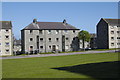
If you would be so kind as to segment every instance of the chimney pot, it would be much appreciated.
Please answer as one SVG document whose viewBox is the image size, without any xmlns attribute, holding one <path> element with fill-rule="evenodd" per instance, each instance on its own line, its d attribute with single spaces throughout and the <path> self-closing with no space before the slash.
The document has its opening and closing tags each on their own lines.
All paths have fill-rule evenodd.
<svg viewBox="0 0 120 80">
<path fill-rule="evenodd" d="M 66 23 L 66 20 L 64 18 L 63 23 L 67 24 Z"/>
<path fill-rule="evenodd" d="M 33 19 L 33 23 L 37 23 L 37 19 Z"/>
</svg>

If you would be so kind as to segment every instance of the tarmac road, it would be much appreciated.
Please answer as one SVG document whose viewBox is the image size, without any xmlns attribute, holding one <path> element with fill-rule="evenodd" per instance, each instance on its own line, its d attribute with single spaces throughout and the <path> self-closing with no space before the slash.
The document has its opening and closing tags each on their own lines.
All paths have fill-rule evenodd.
<svg viewBox="0 0 120 80">
<path fill-rule="evenodd" d="M 87 54 L 100 53 L 111 53 L 116 51 L 114 50 L 107 50 L 105 51 L 91 51 L 79 52 L 67 53 L 63 53 L 49 54 L 43 54 L 31 55 L 27 55 L 15 56 L 1 57 L 0 58 L 1 59 L 13 59 L 24 58 L 28 58 L 37 57 L 41 57 L 54 56 L 59 56 L 68 55 L 81 54 Z"/>
</svg>

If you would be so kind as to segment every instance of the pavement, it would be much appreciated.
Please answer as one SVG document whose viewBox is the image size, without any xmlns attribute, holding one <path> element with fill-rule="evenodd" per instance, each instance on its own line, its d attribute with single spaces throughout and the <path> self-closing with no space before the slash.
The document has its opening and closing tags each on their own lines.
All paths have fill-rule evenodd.
<svg viewBox="0 0 120 80">
<path fill-rule="evenodd" d="M 82 54 L 88 54 L 101 53 L 111 53 L 116 51 L 114 50 L 107 50 L 105 51 L 91 51 L 79 52 L 67 53 L 63 53 L 49 54 L 43 54 L 31 55 L 27 55 L 15 56 L 1 57 L 0 58 L 1 59 L 13 59 L 24 58 L 28 58 L 37 57 L 41 57 L 54 56 L 58 56 L 69 55 Z"/>
</svg>

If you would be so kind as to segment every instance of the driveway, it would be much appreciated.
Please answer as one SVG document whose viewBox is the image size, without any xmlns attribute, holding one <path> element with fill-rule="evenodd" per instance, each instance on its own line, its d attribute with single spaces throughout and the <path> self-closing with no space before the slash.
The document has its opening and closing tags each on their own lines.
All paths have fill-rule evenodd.
<svg viewBox="0 0 120 80">
<path fill-rule="evenodd" d="M 90 54 L 99 53 L 111 53 L 116 51 L 114 50 L 109 50 L 105 51 L 91 51 L 79 52 L 67 53 L 63 53 L 49 54 L 45 54 L 31 55 L 26 55 L 22 56 L 24 55 L 18 56 L 12 56 L 4 57 L 0 57 L 0 59 L 11 59 L 24 58 L 28 58 L 37 57 L 41 57 L 54 56 L 58 56 L 69 55 L 82 54 L 88 54 L 92 53 Z"/>
</svg>

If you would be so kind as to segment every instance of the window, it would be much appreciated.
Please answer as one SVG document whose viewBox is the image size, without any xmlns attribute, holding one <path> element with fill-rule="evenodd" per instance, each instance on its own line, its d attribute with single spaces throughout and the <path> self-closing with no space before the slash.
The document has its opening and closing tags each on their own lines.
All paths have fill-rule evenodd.
<svg viewBox="0 0 120 80">
<path fill-rule="evenodd" d="M 117 43 L 117 45 L 120 45 L 120 43 Z"/>
<path fill-rule="evenodd" d="M 33 46 L 30 46 L 30 48 L 33 48 Z"/>
<path fill-rule="evenodd" d="M 5 32 L 9 32 L 8 28 L 7 30 L 6 28 Z"/>
<path fill-rule="evenodd" d="M 9 42 L 4 43 L 7 45 L 9 45 Z"/>
<path fill-rule="evenodd" d="M 56 38 L 56 41 L 59 41 L 59 38 Z"/>
<path fill-rule="evenodd" d="M 30 41 L 33 41 L 33 38 L 30 38 Z"/>
<path fill-rule="evenodd" d="M 51 42 L 51 38 L 49 38 L 49 42 Z"/>
<path fill-rule="evenodd" d="M 111 26 L 111 30 L 112 29 L 115 27 Z"/>
<path fill-rule="evenodd" d="M 114 46 L 114 43 L 111 43 L 111 46 Z"/>
<path fill-rule="evenodd" d="M 72 39 L 75 40 L 75 38 Z"/>
<path fill-rule="evenodd" d="M 65 49 L 69 49 L 69 46 L 67 45 L 66 44 Z"/>
<path fill-rule="evenodd" d="M 120 32 L 120 31 L 117 31 L 118 35 Z"/>
<path fill-rule="evenodd" d="M 6 39 L 9 39 L 9 36 L 5 36 Z"/>
<path fill-rule="evenodd" d="M 73 33 L 75 33 L 75 30 L 73 30 Z"/>
<path fill-rule="evenodd" d="M 117 39 L 120 39 L 120 37 L 117 37 Z"/>
<path fill-rule="evenodd" d="M 33 30 L 30 30 L 30 33 L 33 33 Z"/>
<path fill-rule="evenodd" d="M 1 46 L 1 42 L 0 44 Z"/>
<path fill-rule="evenodd" d="M 41 49 L 43 49 L 43 46 L 40 46 Z"/>
<path fill-rule="evenodd" d="M 70 39 L 68 38 L 67 36 L 66 40 Z"/>
<path fill-rule="evenodd" d="M 42 34 L 42 30 L 39 30 L 39 34 Z"/>
<path fill-rule="evenodd" d="M 40 38 L 40 41 L 43 41 L 43 38 Z"/>
<path fill-rule="evenodd" d="M 30 46 L 30 51 L 33 51 L 33 46 Z"/>
<path fill-rule="evenodd" d="M 52 33 L 51 32 L 51 30 L 48 30 L 48 34 Z"/>
<path fill-rule="evenodd" d="M 111 34 L 114 34 L 114 31 L 111 31 Z"/>
<path fill-rule="evenodd" d="M 51 49 L 51 46 L 49 46 L 49 49 Z"/>
<path fill-rule="evenodd" d="M 114 37 L 111 37 L 111 40 L 114 40 Z"/>
<path fill-rule="evenodd" d="M 6 52 L 9 52 L 9 49 L 6 49 Z"/>
<path fill-rule="evenodd" d="M 59 30 L 56 30 L 56 34 L 60 33 L 59 32 Z"/>
</svg>

